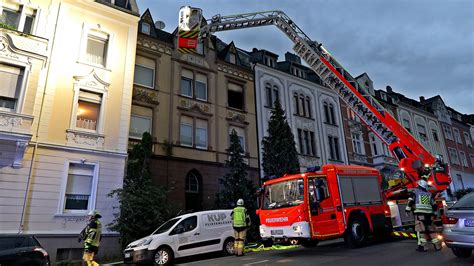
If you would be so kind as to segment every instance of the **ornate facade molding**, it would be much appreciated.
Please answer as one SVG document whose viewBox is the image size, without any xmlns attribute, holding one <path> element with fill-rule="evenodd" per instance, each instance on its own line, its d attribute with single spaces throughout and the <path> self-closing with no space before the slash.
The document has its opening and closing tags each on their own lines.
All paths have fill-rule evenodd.
<svg viewBox="0 0 474 266">
<path fill-rule="evenodd" d="M 171 48 L 167 46 L 146 38 L 140 37 L 138 37 L 137 41 L 137 45 L 143 47 L 143 48 L 147 48 L 158 52 L 161 53 L 169 55 L 172 55 L 172 48 Z"/>
<path fill-rule="evenodd" d="M 105 140 L 105 136 L 100 134 L 89 132 L 80 131 L 76 130 L 68 129 L 67 131 L 66 129 L 66 134 L 67 144 L 70 145 L 80 145 L 87 146 L 93 148 L 103 148 L 103 147 Z"/>
<path fill-rule="evenodd" d="M 212 115 L 210 105 L 205 103 L 194 101 L 190 99 L 180 99 L 179 102 L 178 108 L 184 110 L 189 111 L 193 111 L 201 113 L 205 115 L 211 116 Z"/>
<path fill-rule="evenodd" d="M 221 64 L 217 64 L 217 69 L 222 72 L 230 74 L 237 77 L 251 81 L 255 80 L 254 79 L 254 77 L 250 74 L 248 72 L 244 71 L 238 69 L 227 65 Z"/>
<path fill-rule="evenodd" d="M 0 131 L 4 131 L 14 133 L 28 134 L 31 133 L 31 128 L 33 121 L 33 116 L 31 116 L 10 112 L 6 112 L 0 111 Z"/>
<path fill-rule="evenodd" d="M 242 124 L 248 125 L 250 123 L 246 121 L 246 116 L 243 114 L 237 111 L 228 110 L 227 113 L 226 120 L 236 122 Z"/>
<path fill-rule="evenodd" d="M 154 90 L 147 89 L 136 87 L 134 87 L 133 90 L 133 95 L 132 99 L 135 100 L 142 102 L 153 104 L 159 104 L 158 97 L 158 92 Z"/>
</svg>

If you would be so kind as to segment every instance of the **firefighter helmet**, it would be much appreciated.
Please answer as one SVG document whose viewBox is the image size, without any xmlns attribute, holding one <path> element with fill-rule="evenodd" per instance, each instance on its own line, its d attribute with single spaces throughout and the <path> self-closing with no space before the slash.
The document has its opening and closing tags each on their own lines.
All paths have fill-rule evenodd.
<svg viewBox="0 0 474 266">
<path fill-rule="evenodd" d="M 427 181 L 426 181 L 423 179 L 422 179 L 417 182 L 419 187 L 420 187 L 426 190 L 428 189 L 428 185 Z"/>
<path fill-rule="evenodd" d="M 237 206 L 243 206 L 244 204 L 244 200 L 242 199 L 238 199 L 237 204 Z"/>
<path fill-rule="evenodd" d="M 88 217 L 89 216 L 96 218 L 100 218 L 102 217 L 98 211 L 96 210 L 92 210 L 88 213 Z"/>
</svg>

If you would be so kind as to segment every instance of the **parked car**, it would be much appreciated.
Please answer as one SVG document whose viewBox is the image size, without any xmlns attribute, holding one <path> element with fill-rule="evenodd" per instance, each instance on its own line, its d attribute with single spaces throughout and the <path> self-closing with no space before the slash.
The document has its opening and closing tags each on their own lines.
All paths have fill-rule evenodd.
<svg viewBox="0 0 474 266">
<path fill-rule="evenodd" d="M 123 255 L 125 263 L 153 263 L 156 265 L 172 265 L 174 258 L 177 258 L 211 252 L 220 251 L 227 255 L 233 254 L 233 249 L 234 241 L 231 214 L 231 210 L 212 210 L 181 215 L 166 222 L 156 229 L 151 235 L 132 242 L 126 248 Z"/>
<path fill-rule="evenodd" d="M 449 208 L 443 218 L 443 232 L 444 240 L 447 246 L 452 249 L 452 252 L 458 257 L 466 258 L 470 257 L 474 248 L 474 192 L 466 195 Z"/>
<path fill-rule="evenodd" d="M 25 265 L 46 266 L 50 265 L 50 260 L 49 256 L 47 252 L 41 245 L 37 239 L 32 235 L 15 234 L 17 235 L 0 235 L 0 265 Z"/>
</svg>

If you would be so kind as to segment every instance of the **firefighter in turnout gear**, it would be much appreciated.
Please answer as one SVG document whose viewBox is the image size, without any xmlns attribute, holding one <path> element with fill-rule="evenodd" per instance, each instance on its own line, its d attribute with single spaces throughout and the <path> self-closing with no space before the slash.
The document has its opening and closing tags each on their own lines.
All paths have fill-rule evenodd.
<svg viewBox="0 0 474 266">
<path fill-rule="evenodd" d="M 431 242 L 434 246 L 435 250 L 441 250 L 442 246 L 440 241 L 437 237 L 433 223 L 434 214 L 437 210 L 437 206 L 434 199 L 432 194 L 428 190 L 428 184 L 426 180 L 422 179 L 418 181 L 418 187 L 413 191 L 412 196 L 409 200 L 408 204 L 405 211 L 408 212 L 412 211 L 414 213 L 415 225 L 415 230 L 417 233 L 418 242 L 418 246 L 417 251 L 424 252 L 428 250 L 426 246 L 428 237 L 430 238 Z"/>
<path fill-rule="evenodd" d="M 233 209 L 231 216 L 232 216 L 235 240 L 234 245 L 234 253 L 238 256 L 244 255 L 244 246 L 246 235 L 247 228 L 250 226 L 250 218 L 247 213 L 247 209 L 244 206 L 244 202 L 242 198 L 237 201 L 237 207 Z"/>
<path fill-rule="evenodd" d="M 81 231 L 78 241 L 84 240 L 84 250 L 83 259 L 86 263 L 86 265 L 100 265 L 94 261 L 94 255 L 97 254 L 100 243 L 102 236 L 101 237 L 102 231 L 102 226 L 100 220 L 98 219 L 102 217 L 98 211 L 94 210 L 88 213 L 89 218 L 87 226 Z"/>
</svg>

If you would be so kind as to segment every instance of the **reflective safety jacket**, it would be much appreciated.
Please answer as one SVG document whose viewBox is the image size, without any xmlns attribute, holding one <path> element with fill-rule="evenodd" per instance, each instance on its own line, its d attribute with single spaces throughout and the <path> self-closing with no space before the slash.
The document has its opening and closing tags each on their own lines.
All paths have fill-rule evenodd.
<svg viewBox="0 0 474 266">
<path fill-rule="evenodd" d="M 87 226 L 84 231 L 84 244 L 85 248 L 87 248 L 91 246 L 98 247 L 99 247 L 101 238 L 102 228 L 101 222 L 98 220 L 92 220 Z"/>
<path fill-rule="evenodd" d="M 425 190 L 419 189 L 421 188 L 416 188 L 413 193 L 413 197 L 409 201 L 406 209 L 408 210 L 415 209 L 412 211 L 416 214 L 433 214 L 436 209 L 436 204 L 433 197 L 431 193 Z"/>
<path fill-rule="evenodd" d="M 249 218 L 247 214 L 246 208 L 241 206 L 237 206 L 239 207 L 234 208 L 232 213 L 233 227 L 247 227 Z"/>
</svg>

